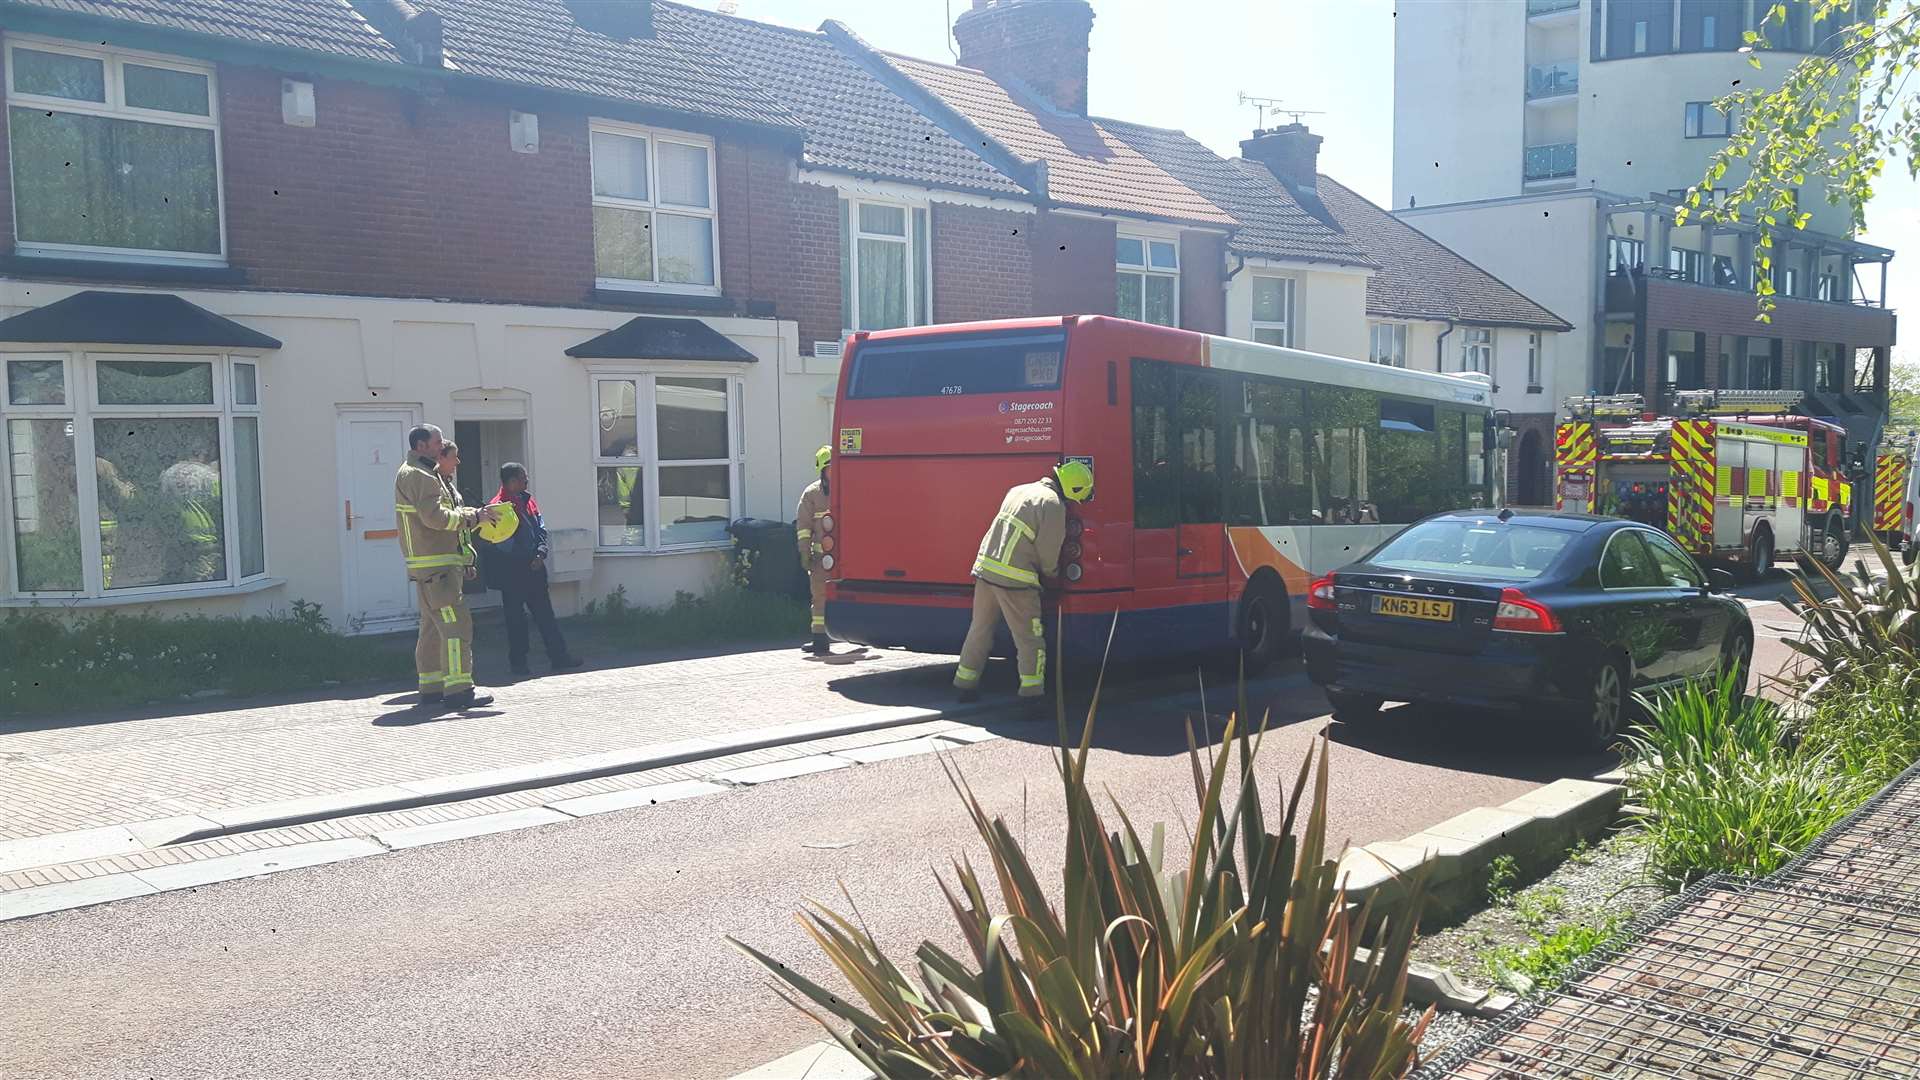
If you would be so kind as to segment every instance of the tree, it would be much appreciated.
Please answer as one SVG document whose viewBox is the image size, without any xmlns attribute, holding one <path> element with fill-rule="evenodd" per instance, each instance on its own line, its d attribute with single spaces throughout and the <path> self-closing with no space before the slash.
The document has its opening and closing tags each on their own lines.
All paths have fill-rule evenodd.
<svg viewBox="0 0 1920 1080">
<path fill-rule="evenodd" d="M 1887 430 L 1897 432 L 1920 429 L 1920 363 L 1912 362 L 1895 363 L 1891 369 L 1889 403 L 1890 418 Z"/>
<path fill-rule="evenodd" d="M 1874 195 L 1874 183 L 1890 162 L 1902 160 L 1910 176 L 1920 176 L 1920 111 L 1907 81 L 1920 64 L 1920 0 L 1807 0 L 1813 40 L 1831 37 L 1830 51 L 1801 60 L 1776 89 L 1741 89 L 1715 102 L 1719 109 L 1739 118 L 1737 127 L 1675 217 L 1682 224 L 1691 216 L 1718 222 L 1750 221 L 1760 228 L 1754 284 L 1764 322 L 1773 306 L 1772 257 L 1776 235 L 1805 227 L 1811 216 L 1798 206 L 1798 190 L 1810 176 L 1824 179 L 1829 202 L 1850 207 L 1854 228 L 1863 228 L 1865 207 Z M 1761 67 L 1758 53 L 1770 48 L 1769 33 L 1788 25 L 1788 4 L 1772 3 L 1759 29 L 1745 33 L 1745 49 L 1754 68 Z M 1705 195 L 1718 187 L 1735 161 L 1750 167 L 1744 182 L 1727 190 L 1717 206 Z"/>
</svg>

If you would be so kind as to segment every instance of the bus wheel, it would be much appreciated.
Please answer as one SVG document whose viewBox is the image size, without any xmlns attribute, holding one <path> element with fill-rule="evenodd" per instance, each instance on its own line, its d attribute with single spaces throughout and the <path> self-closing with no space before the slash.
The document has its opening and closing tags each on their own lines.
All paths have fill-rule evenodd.
<svg viewBox="0 0 1920 1080">
<path fill-rule="evenodd" d="M 1749 553 L 1749 563 L 1745 573 L 1749 583 L 1761 582 L 1771 570 L 1774 548 L 1770 531 L 1764 528 L 1756 528 L 1750 542 Z"/>
<path fill-rule="evenodd" d="M 1820 538 L 1820 561 L 1830 569 L 1837 570 L 1843 566 L 1848 548 L 1844 527 L 1839 519 L 1835 518 L 1829 520 Z"/>
<path fill-rule="evenodd" d="M 1250 582 L 1240 601 L 1236 636 L 1244 661 L 1244 670 L 1249 674 L 1254 674 L 1269 666 L 1285 649 L 1289 622 L 1285 591 L 1271 580 L 1262 579 Z"/>
</svg>

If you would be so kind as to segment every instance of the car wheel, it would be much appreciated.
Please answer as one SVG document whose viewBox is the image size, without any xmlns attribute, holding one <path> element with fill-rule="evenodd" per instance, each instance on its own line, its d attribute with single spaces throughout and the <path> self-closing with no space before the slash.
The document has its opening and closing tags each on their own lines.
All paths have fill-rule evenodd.
<svg viewBox="0 0 1920 1080">
<path fill-rule="evenodd" d="M 1770 532 L 1764 529 L 1757 529 L 1750 543 L 1749 552 L 1749 565 L 1746 570 L 1746 579 L 1750 584 L 1762 581 L 1770 571 L 1773 559 L 1774 547 Z"/>
<path fill-rule="evenodd" d="M 1244 671 L 1250 675 L 1263 671 L 1282 655 L 1286 648 L 1289 621 L 1284 591 L 1264 580 L 1249 585 L 1240 602 L 1236 635 L 1244 661 Z"/>
<path fill-rule="evenodd" d="M 1830 569 L 1837 570 L 1843 566 L 1848 548 L 1844 528 L 1837 519 L 1829 522 L 1827 528 L 1823 530 L 1820 540 L 1820 561 Z"/>
<path fill-rule="evenodd" d="M 1597 752 L 1609 751 L 1617 742 L 1627 723 L 1631 708 L 1631 694 L 1625 666 L 1615 659 L 1599 664 L 1595 669 L 1586 695 L 1585 710 L 1575 730 L 1575 741 L 1581 749 Z"/>
<path fill-rule="evenodd" d="M 1908 540 L 1903 556 L 1904 565 L 1913 566 L 1920 557 L 1920 537 Z"/>
<path fill-rule="evenodd" d="M 1754 648 L 1754 641 L 1746 631 L 1736 631 L 1724 644 L 1718 670 L 1715 674 L 1717 686 L 1731 674 L 1737 672 L 1735 677 L 1736 694 L 1745 697 Z"/>
<path fill-rule="evenodd" d="M 1377 719 L 1384 702 L 1381 696 L 1330 690 L 1324 691 L 1332 709 L 1332 717 L 1341 723 L 1357 727 Z"/>
</svg>

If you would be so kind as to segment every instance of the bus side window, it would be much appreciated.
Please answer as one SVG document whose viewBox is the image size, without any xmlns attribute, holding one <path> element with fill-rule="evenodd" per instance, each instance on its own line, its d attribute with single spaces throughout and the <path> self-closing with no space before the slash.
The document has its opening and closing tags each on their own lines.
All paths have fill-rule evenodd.
<svg viewBox="0 0 1920 1080">
<path fill-rule="evenodd" d="M 1309 456 L 1313 504 L 1312 522 L 1326 524 L 1354 524 L 1380 520 L 1372 499 L 1369 453 L 1378 421 L 1376 396 L 1366 391 L 1316 386 L 1308 395 L 1313 435 Z"/>
<path fill-rule="evenodd" d="M 1305 495 L 1306 447 L 1303 390 L 1274 380 L 1246 376 L 1237 397 L 1229 396 L 1229 419 L 1239 414 L 1232 426 L 1233 446 L 1227 465 L 1229 481 L 1227 500 L 1231 524 L 1247 526 L 1276 526 L 1311 522 L 1309 501 Z"/>
<path fill-rule="evenodd" d="M 1179 404 L 1180 475 L 1179 480 L 1179 522 L 1190 524 L 1215 523 L 1225 521 L 1221 467 L 1223 399 L 1229 381 L 1219 373 L 1202 369 L 1181 368 L 1175 373 Z"/>
<path fill-rule="evenodd" d="M 1173 383 L 1172 365 L 1138 358 L 1132 360 L 1131 385 L 1133 433 L 1135 529 L 1173 529 L 1178 519 L 1178 486 L 1171 455 L 1174 436 L 1172 421 Z"/>
</svg>

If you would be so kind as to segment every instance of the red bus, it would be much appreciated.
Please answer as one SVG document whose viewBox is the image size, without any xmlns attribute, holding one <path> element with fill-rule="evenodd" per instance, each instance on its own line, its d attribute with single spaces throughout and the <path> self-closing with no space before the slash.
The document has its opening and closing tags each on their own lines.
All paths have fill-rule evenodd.
<svg viewBox="0 0 1920 1080">
<path fill-rule="evenodd" d="M 1066 457 L 1087 460 L 1095 468 L 1095 497 L 1072 507 L 1059 591 L 1046 598 L 1048 637 L 1065 660 L 1097 662 L 1117 610 L 1114 661 L 1241 648 L 1257 666 L 1288 645 L 1312 579 L 1359 557 L 1401 527 L 1437 511 L 1493 503 L 1491 386 L 1484 376 L 1423 373 L 1103 316 L 1067 316 L 932 326 L 852 335 L 836 400 L 827 618 L 831 635 L 853 643 L 939 653 L 957 653 L 970 617 L 971 569 L 979 542 L 1009 486 L 1038 479 Z M 1004 626 L 994 655 L 1012 655 Z"/>
</svg>

